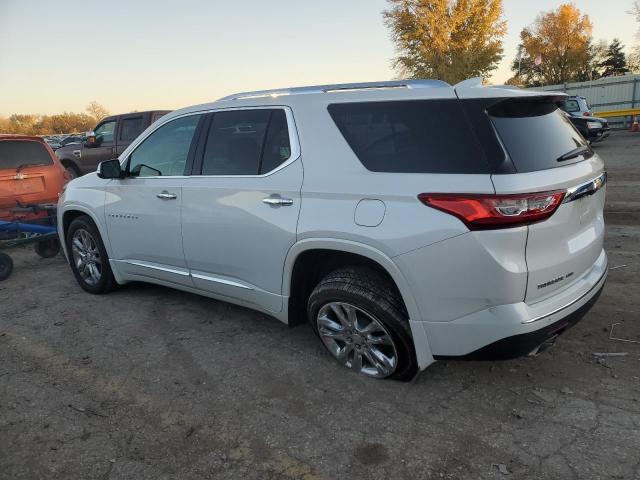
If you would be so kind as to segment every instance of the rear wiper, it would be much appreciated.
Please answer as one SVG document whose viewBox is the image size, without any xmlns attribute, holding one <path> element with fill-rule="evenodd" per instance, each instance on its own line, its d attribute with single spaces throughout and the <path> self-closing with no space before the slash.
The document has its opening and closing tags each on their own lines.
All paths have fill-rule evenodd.
<svg viewBox="0 0 640 480">
<path fill-rule="evenodd" d="M 585 154 L 591 152 L 590 146 L 586 145 L 582 145 L 564 154 L 557 159 L 558 162 L 569 160 Z"/>
</svg>

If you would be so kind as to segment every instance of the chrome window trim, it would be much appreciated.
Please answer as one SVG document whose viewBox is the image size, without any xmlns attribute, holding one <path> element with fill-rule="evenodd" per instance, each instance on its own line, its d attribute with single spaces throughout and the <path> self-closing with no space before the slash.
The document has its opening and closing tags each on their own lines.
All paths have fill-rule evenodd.
<svg viewBox="0 0 640 480">
<path fill-rule="evenodd" d="M 301 154 L 301 147 L 293 113 L 289 106 L 281 105 L 260 105 L 258 106 L 224 107 L 188 112 L 180 115 L 174 116 L 161 123 L 153 124 L 154 128 L 142 138 L 131 144 L 123 154 L 120 160 L 121 167 L 125 166 L 130 156 L 138 147 L 143 142 L 153 134 L 157 130 L 163 126 L 175 120 L 189 116 L 228 111 L 270 109 L 281 109 L 285 111 L 291 151 L 290 157 L 284 162 L 274 169 L 264 174 L 258 175 L 197 175 L 158 176 L 140 177 L 126 177 L 130 179 L 170 179 L 193 178 L 265 178 L 285 168 L 300 158 Z"/>
<path fill-rule="evenodd" d="M 565 196 L 562 203 L 565 204 L 576 200 L 580 198 L 594 194 L 606 185 L 607 181 L 607 173 L 604 172 L 593 179 L 571 188 L 567 189 Z"/>
</svg>

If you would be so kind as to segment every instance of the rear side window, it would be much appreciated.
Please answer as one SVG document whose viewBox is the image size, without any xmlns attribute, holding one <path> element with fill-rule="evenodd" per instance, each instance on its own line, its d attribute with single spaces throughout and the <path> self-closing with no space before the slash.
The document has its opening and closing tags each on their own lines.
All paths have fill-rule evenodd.
<svg viewBox="0 0 640 480">
<path fill-rule="evenodd" d="M 580 155 L 568 160 L 558 160 L 564 155 L 577 148 L 587 146 L 586 142 L 563 112 L 558 108 L 557 104 L 546 99 L 535 99 L 531 100 L 509 99 L 492 106 L 488 110 L 489 116 L 511 159 L 517 172 L 529 172 L 559 167 L 581 161 L 593 154 L 589 150 L 585 156 Z"/>
<path fill-rule="evenodd" d="M 580 110 L 580 106 L 577 100 L 573 99 L 570 99 L 565 102 L 564 106 L 564 110 L 570 113 L 579 112 Z"/>
<path fill-rule="evenodd" d="M 122 120 L 120 136 L 120 140 L 125 141 L 132 141 L 142 132 L 143 128 L 143 116 L 136 117 L 126 118 Z"/>
<path fill-rule="evenodd" d="M 45 146 L 38 142 L 32 141 L 18 141 L 6 140 L 0 142 L 0 169 L 24 167 L 32 165 L 50 165 L 54 162 Z"/>
<path fill-rule="evenodd" d="M 202 175 L 254 175 L 266 173 L 276 168 L 290 157 L 291 152 L 285 111 L 279 109 L 254 109 L 219 112 L 214 114 L 207 137 L 203 160 Z"/>
<path fill-rule="evenodd" d="M 365 168 L 377 172 L 468 174 L 489 173 L 489 167 L 462 110 L 458 100 L 421 100 L 413 101 L 351 103 L 332 104 L 328 108 L 330 114 L 342 134 Z"/>
</svg>

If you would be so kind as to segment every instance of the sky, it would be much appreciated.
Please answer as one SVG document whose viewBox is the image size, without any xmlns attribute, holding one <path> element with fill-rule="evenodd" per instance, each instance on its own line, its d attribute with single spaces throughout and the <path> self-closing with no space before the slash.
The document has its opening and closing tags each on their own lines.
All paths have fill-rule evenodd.
<svg viewBox="0 0 640 480">
<path fill-rule="evenodd" d="M 13 113 L 51 114 L 65 111 L 82 112 L 88 103 L 95 100 L 114 113 L 152 109 L 171 109 L 212 101 L 222 96 L 240 91 L 328 83 L 388 80 L 397 76 L 391 64 L 395 51 L 380 13 L 388 6 L 386 0 L 154 0 L 113 0 L 98 2 L 71 0 L 0 0 L 0 115 L 7 116 Z M 594 40 L 619 38 L 628 46 L 634 45 L 638 25 L 628 13 L 633 0 L 574 0 L 575 6 L 590 16 L 594 26 Z M 504 58 L 491 80 L 500 84 L 511 76 L 509 65 L 515 55 L 521 29 L 532 23 L 539 11 L 555 9 L 563 0 L 502 0 L 509 31 L 504 40 Z"/>
</svg>

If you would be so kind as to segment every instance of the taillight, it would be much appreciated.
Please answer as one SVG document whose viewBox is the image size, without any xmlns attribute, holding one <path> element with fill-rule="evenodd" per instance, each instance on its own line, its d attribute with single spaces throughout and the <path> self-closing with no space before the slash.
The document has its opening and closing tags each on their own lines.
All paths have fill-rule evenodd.
<svg viewBox="0 0 640 480">
<path fill-rule="evenodd" d="M 588 117 L 590 116 L 590 113 L 588 111 L 584 111 L 586 112 L 583 112 L 583 116 Z"/>
<path fill-rule="evenodd" d="M 551 191 L 526 194 L 492 195 L 488 194 L 455 194 L 425 193 L 418 195 L 419 200 L 426 205 L 458 217 L 471 230 L 481 230 L 514 227 L 541 221 L 550 217 L 555 211 L 563 200 L 565 191 Z"/>
</svg>

